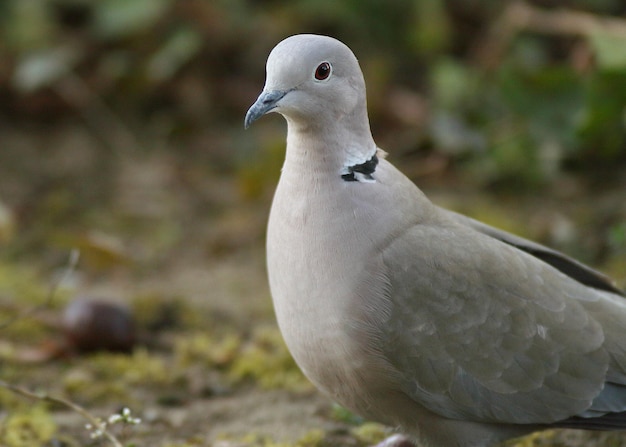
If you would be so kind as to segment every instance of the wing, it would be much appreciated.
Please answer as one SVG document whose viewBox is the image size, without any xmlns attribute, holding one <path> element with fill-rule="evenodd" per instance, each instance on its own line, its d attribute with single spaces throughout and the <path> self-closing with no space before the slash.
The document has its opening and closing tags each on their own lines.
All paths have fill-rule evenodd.
<svg viewBox="0 0 626 447">
<path fill-rule="evenodd" d="M 447 210 L 442 210 L 452 219 L 475 230 L 522 250 L 551 265 L 560 271 L 574 279 L 588 286 L 620 295 L 624 296 L 624 292 L 616 287 L 610 278 L 571 258 L 557 251 L 523 238 L 487 225 L 463 215 Z"/>
<path fill-rule="evenodd" d="M 624 350 L 620 347 L 626 331 L 617 322 L 626 320 L 626 307 L 617 295 L 587 287 L 548 264 L 517 248 L 515 244 L 503 242 L 481 232 L 444 217 L 436 226 L 416 225 L 394 240 L 382 253 L 391 289 L 392 310 L 382 336 L 383 349 L 389 361 L 403 376 L 403 391 L 432 411 L 449 418 L 489 422 L 548 424 L 575 416 L 594 417 L 617 408 L 626 409 L 626 392 L 615 396 L 603 392 L 608 373 L 616 383 L 624 383 Z M 611 315 L 611 346 L 607 346 L 607 338 L 600 322 L 605 314 Z"/>
</svg>

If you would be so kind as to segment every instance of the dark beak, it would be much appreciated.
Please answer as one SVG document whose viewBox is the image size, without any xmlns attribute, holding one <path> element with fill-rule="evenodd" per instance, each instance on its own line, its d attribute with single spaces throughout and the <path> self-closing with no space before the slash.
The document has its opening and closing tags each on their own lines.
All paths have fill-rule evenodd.
<svg viewBox="0 0 626 447">
<path fill-rule="evenodd" d="M 245 117 L 244 126 L 247 129 L 252 123 L 263 115 L 271 111 L 277 107 L 277 103 L 286 95 L 287 91 L 277 90 L 270 90 L 266 91 L 264 90 L 257 99 L 255 103 L 249 109 Z"/>
</svg>

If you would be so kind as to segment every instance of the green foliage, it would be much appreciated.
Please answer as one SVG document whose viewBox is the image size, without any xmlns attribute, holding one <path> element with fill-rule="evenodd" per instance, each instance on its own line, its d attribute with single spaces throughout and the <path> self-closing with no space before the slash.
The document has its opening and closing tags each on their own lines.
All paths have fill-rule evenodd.
<svg viewBox="0 0 626 447">
<path fill-rule="evenodd" d="M 318 447 L 326 445 L 324 441 L 325 432 L 319 430 L 311 430 L 292 443 L 277 442 L 270 437 L 251 433 L 237 439 L 231 439 L 228 437 L 224 437 L 220 440 L 228 444 L 259 447 Z"/>
<path fill-rule="evenodd" d="M 201 332 L 196 334 L 188 334 L 176 340 L 174 351 L 176 355 L 176 362 L 183 367 L 187 367 L 195 363 L 199 363 L 206 367 L 220 368 L 224 368 L 231 364 L 239 353 L 242 343 L 241 337 L 236 334 L 227 335 L 222 338 L 217 340 L 209 335 L 205 332 Z"/>
<path fill-rule="evenodd" d="M 488 30 L 507 26 L 504 12 L 509 3 L 477 0 L 470 9 L 461 1 L 426 0 L 362 1 L 303 0 L 259 3 L 243 1 L 102 0 L 94 3 L 86 0 L 5 0 L 0 21 L 0 58 L 14 65 L 8 90 L 35 94 L 45 88 L 56 88 L 77 73 L 94 95 L 106 97 L 114 112 L 148 113 L 148 117 L 169 115 L 166 136 L 181 136 L 206 126 L 219 128 L 227 120 L 231 138 L 238 139 L 241 117 L 254 95 L 234 92 L 240 88 L 259 91 L 262 62 L 271 46 L 286 35 L 301 32 L 329 33 L 347 42 L 358 54 L 368 79 L 373 120 L 386 119 L 381 110 L 388 106 L 386 92 L 394 83 L 431 96 L 424 123 L 414 123 L 424 132 L 405 144 L 420 148 L 427 144 L 468 168 L 486 183 L 507 179 L 522 186 L 554 179 L 568 166 L 626 162 L 626 135 L 623 110 L 626 103 L 626 37 L 600 24 L 603 17 L 619 17 L 620 1 L 566 0 L 558 3 L 565 9 L 597 15 L 598 25 L 574 35 L 559 31 L 543 34 L 530 27 L 511 34 L 506 42 L 491 42 Z M 256 162 L 238 164 L 236 152 L 231 154 L 231 168 L 242 174 L 243 193 L 265 183 Z M 502 45 L 502 52 L 491 66 L 474 57 L 489 52 L 490 45 Z"/>
<path fill-rule="evenodd" d="M 379 424 L 370 422 L 367 422 L 355 427 L 351 431 L 352 435 L 364 445 L 371 446 L 379 444 L 391 434 L 389 428 Z"/>
<path fill-rule="evenodd" d="M 165 384 L 171 381 L 171 374 L 166 362 L 163 358 L 153 355 L 144 349 L 138 348 L 133 351 L 132 355 L 106 353 L 94 355 L 91 359 L 90 366 L 96 374 L 96 378 L 101 380 L 110 381 L 118 380 L 124 383 L 128 386 L 135 386 L 141 384 L 149 384 L 158 385 Z"/>
<path fill-rule="evenodd" d="M 417 54 L 434 55 L 441 53 L 448 49 L 452 36 L 450 28 L 450 22 L 447 16 L 445 5 L 443 0 L 423 0 L 425 1 L 414 2 L 414 22 L 413 27 L 409 27 L 408 36 L 409 41 Z"/>
<path fill-rule="evenodd" d="M 294 390 L 307 390 L 311 388 L 310 383 L 304 378 L 287 349 L 278 330 L 273 327 L 260 327 L 255 330 L 252 338 L 248 344 L 244 346 L 238 356 L 234 358 L 232 364 L 229 368 L 229 374 L 232 380 L 239 382 L 243 380 L 252 380 L 265 389 L 280 388 Z"/>
<path fill-rule="evenodd" d="M 36 404 L 22 410 L 14 412 L 4 420 L 0 429 L 0 445 L 8 447 L 30 447 L 46 444 L 52 437 L 56 431 L 56 425 L 53 420 L 51 415 L 43 404 Z"/>
<path fill-rule="evenodd" d="M 578 130 L 580 138 L 585 143 L 584 148 L 593 158 L 601 160 L 617 160 L 624 157 L 626 140 L 624 109 L 626 102 L 626 66 L 623 71 L 612 71 L 602 72 L 591 78 L 586 85 L 586 102 L 584 111 L 580 120 Z"/>
<path fill-rule="evenodd" d="M 93 29 L 96 35 L 104 39 L 131 37 L 138 34 L 149 31 L 169 10 L 173 0 L 134 0 L 130 2 L 123 0 L 101 0 L 95 3 L 93 12 L 94 16 Z"/>
<path fill-rule="evenodd" d="M 24 314 L 38 308 L 58 308 L 67 301 L 67 291 L 60 290 L 50 299 L 49 295 L 51 284 L 47 285 L 43 283 L 36 272 L 32 267 L 20 265 L 0 260 L 0 297 L 3 301 L 0 307 L 0 320 L 2 339 L 6 341 L 20 341 L 37 339 L 47 334 L 46 328 L 34 318 L 29 317 Z M 9 344 L 1 346 L 0 358 L 11 358 L 14 353 Z"/>
<path fill-rule="evenodd" d="M 609 241 L 608 240 L 609 247 L 617 252 L 621 252 L 626 254 L 626 222 L 622 222 L 614 225 L 609 229 L 608 235 Z"/>
</svg>

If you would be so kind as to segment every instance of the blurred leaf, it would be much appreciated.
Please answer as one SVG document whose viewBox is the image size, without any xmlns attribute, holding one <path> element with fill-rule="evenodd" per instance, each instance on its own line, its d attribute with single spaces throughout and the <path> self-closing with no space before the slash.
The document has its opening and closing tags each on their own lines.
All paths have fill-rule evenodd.
<svg viewBox="0 0 626 447">
<path fill-rule="evenodd" d="M 626 70 L 626 38 L 610 34 L 601 30 L 598 30 L 590 36 L 590 42 L 595 53 L 597 62 L 600 68 L 606 70 Z"/>
<path fill-rule="evenodd" d="M 5 41 L 10 47 L 19 52 L 24 51 L 30 51 L 50 44 L 55 28 L 46 8 L 47 4 L 47 0 L 32 0 L 10 1 L 4 0 L 0 2 L 3 7 L 3 13 L 0 24 L 2 25 L 0 32 Z"/>
<path fill-rule="evenodd" d="M 48 87 L 64 77 L 80 59 L 82 53 L 77 47 L 71 46 L 64 46 L 55 48 L 43 50 L 25 55 L 18 63 L 12 81 L 14 86 L 19 90 L 23 92 L 32 92 L 44 87 Z"/>
<path fill-rule="evenodd" d="M 172 5 L 172 0 L 101 0 L 95 4 L 95 29 L 98 35 L 105 38 L 123 38 L 133 34 L 147 29 L 158 21 L 163 18 L 165 11 Z"/>
<path fill-rule="evenodd" d="M 199 33 L 190 28 L 181 28 L 174 33 L 166 42 L 151 58 L 148 64 L 148 75 L 151 80 L 159 82 L 169 79 L 186 63 L 196 55 L 201 48 L 202 44 L 202 38 Z"/>
<path fill-rule="evenodd" d="M 541 170 L 538 161 L 536 144 L 529 138 L 528 133 L 522 130 L 516 131 L 509 130 L 502 133 L 501 137 L 496 140 L 490 152 L 491 156 L 496 168 L 496 174 L 495 179 L 504 179 L 508 182 L 527 185 L 531 185 L 537 183 L 541 178 Z"/>
<path fill-rule="evenodd" d="M 437 105 L 450 110 L 454 110 L 465 103 L 472 99 L 478 90 L 479 84 L 477 74 L 467 66 L 451 58 L 441 58 L 432 68 L 430 76 L 430 83 L 434 91 L 435 100 Z"/>
<path fill-rule="evenodd" d="M 525 72 L 536 72 L 542 70 L 550 65 L 549 48 L 546 41 L 538 36 L 526 35 L 521 35 L 515 39 L 505 61 L 505 65 L 511 65 L 515 66 L 517 70 Z"/>
<path fill-rule="evenodd" d="M 625 151 L 626 137 L 626 71 L 612 71 L 608 72 L 597 73 L 588 81 L 586 96 L 586 107 L 578 117 L 577 128 L 578 135 L 584 142 L 588 152 L 596 158 L 616 158 Z"/>
<path fill-rule="evenodd" d="M 608 233 L 608 243 L 612 250 L 616 252 L 622 252 L 626 255 L 626 222 L 620 222 L 610 227 Z"/>
<path fill-rule="evenodd" d="M 529 72 L 518 68 L 513 65 L 506 65 L 499 72 L 498 86 L 500 94 L 505 103 L 520 121 L 527 123 L 529 136 L 536 140 L 536 147 L 541 146 L 540 142 L 559 142 L 558 146 L 572 148 L 578 144 L 577 128 L 580 115 L 584 108 L 584 85 L 578 76 L 569 68 L 558 66 L 550 66 L 538 71 Z"/>
<path fill-rule="evenodd" d="M 557 66 L 544 68 L 540 71 L 534 73 L 521 70 L 512 66 L 504 66 L 499 73 L 499 85 L 503 98 L 512 109 L 520 114 L 532 117 L 556 130 L 556 124 L 567 122 L 572 112 L 582 107 L 583 94 L 584 92 L 582 83 L 577 75 L 569 68 Z"/>
<path fill-rule="evenodd" d="M 125 50 L 112 51 L 114 50 L 103 53 L 98 69 L 99 69 L 99 73 L 107 79 L 113 79 L 115 80 L 120 79 L 133 71 L 134 67 L 133 63 L 134 57 L 133 53 Z"/>
<path fill-rule="evenodd" d="M 441 0 L 423 0 L 414 2 L 415 16 L 415 21 L 409 32 L 409 39 L 418 54 L 433 54 L 441 52 L 450 45 L 451 37 L 451 27 L 448 19 L 444 2 Z"/>
<path fill-rule="evenodd" d="M 56 237 L 56 243 L 61 246 L 79 250 L 81 255 L 81 259 L 85 261 L 88 266 L 98 271 L 117 266 L 131 264 L 133 260 L 128 252 L 127 248 L 120 239 L 104 233 L 95 231 L 92 231 L 84 234 L 61 234 Z"/>
</svg>

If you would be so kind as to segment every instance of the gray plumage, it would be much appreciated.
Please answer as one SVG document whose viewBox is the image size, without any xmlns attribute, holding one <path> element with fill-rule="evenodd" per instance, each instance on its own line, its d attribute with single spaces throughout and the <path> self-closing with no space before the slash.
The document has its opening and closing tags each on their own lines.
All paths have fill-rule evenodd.
<svg viewBox="0 0 626 447">
<path fill-rule="evenodd" d="M 370 419 L 398 427 L 428 446 L 486 446 L 498 441 L 548 427 L 572 427 L 598 429 L 626 429 L 626 303 L 621 292 L 602 275 L 560 253 L 433 205 L 409 179 L 388 162 L 371 137 L 366 107 L 365 83 L 357 60 L 348 47 L 331 37 L 298 34 L 279 43 L 268 56 L 266 87 L 246 115 L 245 127 L 270 110 L 282 114 L 288 122 L 286 157 L 272 206 L 268 227 L 267 254 L 269 280 L 278 322 L 289 350 L 306 376 L 333 400 Z"/>
</svg>

